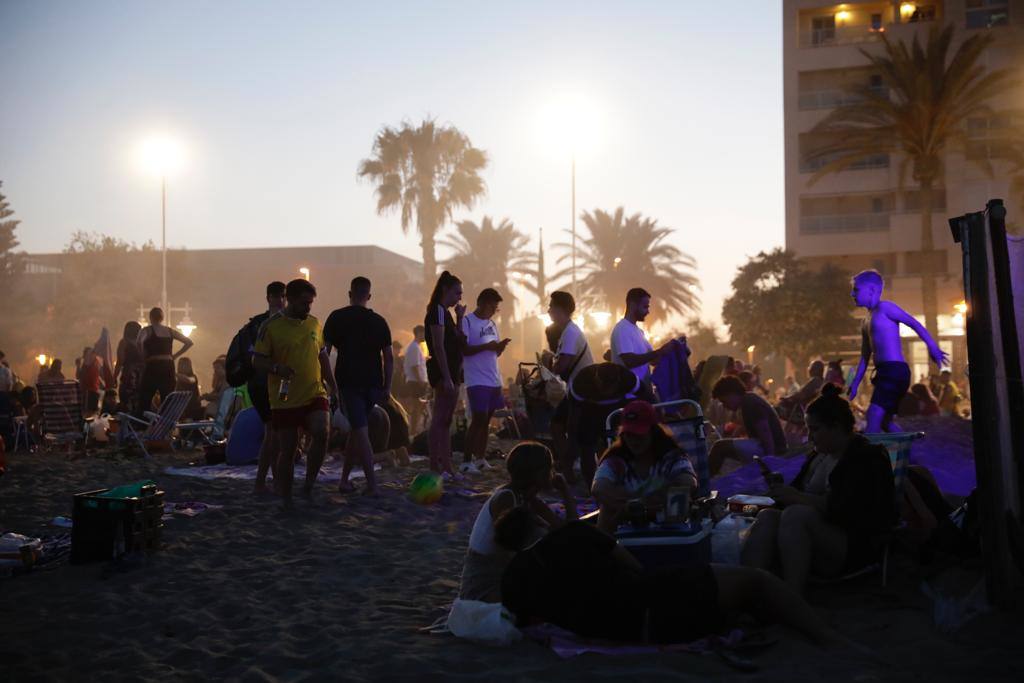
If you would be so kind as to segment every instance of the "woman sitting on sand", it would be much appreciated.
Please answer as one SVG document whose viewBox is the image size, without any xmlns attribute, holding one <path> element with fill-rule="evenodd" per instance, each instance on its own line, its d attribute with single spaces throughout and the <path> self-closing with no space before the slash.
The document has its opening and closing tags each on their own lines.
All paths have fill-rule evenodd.
<svg viewBox="0 0 1024 683">
<path fill-rule="evenodd" d="M 822 386 L 821 396 L 810 404 L 806 414 L 809 438 L 815 448 L 791 484 L 771 486 L 768 493 L 783 509 L 768 509 L 760 511 L 744 546 L 741 559 L 744 565 L 767 569 L 781 568 L 781 575 L 794 590 L 801 591 L 810 572 L 827 579 L 862 567 L 877 559 L 878 549 L 872 539 L 889 531 L 897 518 L 893 474 L 887 449 L 854 432 L 854 416 L 849 403 L 839 395 L 839 388 L 831 384 Z"/>
<path fill-rule="evenodd" d="M 698 483 L 693 466 L 675 441 L 662 425 L 658 424 L 657 412 L 649 402 L 637 400 L 628 404 L 623 410 L 618 438 L 603 455 L 594 478 L 593 494 L 600 507 L 598 527 L 609 534 L 614 533 L 630 500 L 642 499 L 649 512 L 663 509 L 667 488 L 682 486 L 696 488 Z"/>
<path fill-rule="evenodd" d="M 586 637 L 628 642 L 681 643 L 724 631 L 733 616 L 745 612 L 765 621 L 779 621 L 798 630 L 820 646 L 838 644 L 844 639 L 825 625 L 805 601 L 783 582 L 763 570 L 702 564 L 688 568 L 647 572 L 613 537 L 585 523 L 572 521 L 534 541 L 538 534 L 536 517 L 520 506 L 507 511 L 498 521 L 494 533 L 498 545 L 517 553 L 504 572 L 501 583 L 502 603 L 514 614 L 520 627 L 540 622 L 550 623 Z"/>
<path fill-rule="evenodd" d="M 537 529 L 543 531 L 560 527 L 565 522 L 555 515 L 538 496 L 541 491 L 554 489 L 562 496 L 568 520 L 575 520 L 577 515 L 574 497 L 563 477 L 554 473 L 552 455 L 547 447 L 537 442 L 523 442 L 514 447 L 507 457 L 506 464 L 511 482 L 498 488 L 480 510 L 472 530 L 463 569 L 460 598 L 490 602 L 501 602 L 501 576 L 512 555 L 495 544 L 494 521 L 513 508 L 520 507 L 538 518 Z"/>
</svg>

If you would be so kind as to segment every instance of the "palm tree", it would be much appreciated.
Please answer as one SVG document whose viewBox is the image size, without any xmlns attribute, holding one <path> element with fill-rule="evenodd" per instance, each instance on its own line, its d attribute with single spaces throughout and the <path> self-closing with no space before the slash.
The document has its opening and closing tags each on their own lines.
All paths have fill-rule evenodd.
<svg viewBox="0 0 1024 683">
<path fill-rule="evenodd" d="M 501 293 L 506 302 L 502 312 L 502 320 L 513 317 L 515 302 L 510 285 L 513 280 L 519 280 L 534 275 L 535 256 L 525 249 L 530 238 L 517 230 L 509 219 L 504 218 L 496 226 L 490 216 L 484 216 L 479 225 L 470 220 L 461 221 L 456 224 L 454 233 L 440 240 L 439 244 L 452 250 L 452 254 L 443 263 L 444 267 L 456 274 L 462 281 L 467 301 L 471 304 L 482 289 L 492 287 Z"/>
<path fill-rule="evenodd" d="M 435 236 L 457 208 L 470 208 L 487 189 L 479 174 L 487 165 L 486 152 L 472 146 L 468 137 L 453 126 L 437 126 L 433 120 L 426 120 L 416 127 L 404 122 L 398 129 L 386 125 L 376 136 L 373 147 L 373 156 L 360 162 L 357 175 L 376 182 L 377 212 L 382 215 L 395 210 L 400 210 L 402 231 L 407 232 L 414 218 L 421 240 L 425 287 L 432 287 L 436 275 Z"/>
<path fill-rule="evenodd" d="M 922 296 L 927 329 L 936 338 L 938 306 L 934 270 L 931 260 L 933 251 L 932 216 L 935 188 L 943 181 L 943 157 L 949 151 L 968 147 L 967 121 L 973 118 L 989 118 L 994 115 L 989 103 L 1005 91 L 1012 83 L 1010 70 L 987 71 L 978 60 L 993 39 L 991 34 L 978 32 L 966 39 L 950 56 L 954 35 L 953 26 L 932 28 L 923 47 L 915 35 L 911 45 L 890 40 L 882 34 L 883 49 L 878 55 L 860 50 L 875 72 L 881 75 L 883 88 L 867 86 L 856 90 L 857 102 L 836 108 L 811 131 L 822 135 L 829 141 L 811 152 L 810 157 L 827 161 L 812 179 L 812 183 L 829 174 L 841 171 L 877 155 L 901 153 L 904 158 L 899 168 L 901 187 L 908 167 L 919 188 L 920 206 Z M 986 154 L 976 158 L 966 156 L 991 175 L 992 168 Z M 1013 149 L 1020 150 L 1022 143 L 1011 135 L 1003 149 L 1004 154 Z"/>
<path fill-rule="evenodd" d="M 630 288 L 642 287 L 652 294 L 651 322 L 666 320 L 671 313 L 683 314 L 697 311 L 700 301 L 695 293 L 700 284 L 692 271 L 696 266 L 694 258 L 665 241 L 674 232 L 671 228 L 659 226 L 656 219 L 645 218 L 639 212 L 626 218 L 623 207 L 618 207 L 612 214 L 596 208 L 592 213 L 584 211 L 581 218 L 590 235 L 577 246 L 577 263 L 584 276 L 578 282 L 580 298 L 589 305 L 601 307 L 615 315 L 624 307 L 625 295 Z M 571 260 L 571 243 L 561 243 L 554 245 L 568 251 L 558 258 L 560 264 Z M 571 267 L 566 267 L 551 278 L 556 279 L 571 276 Z"/>
</svg>

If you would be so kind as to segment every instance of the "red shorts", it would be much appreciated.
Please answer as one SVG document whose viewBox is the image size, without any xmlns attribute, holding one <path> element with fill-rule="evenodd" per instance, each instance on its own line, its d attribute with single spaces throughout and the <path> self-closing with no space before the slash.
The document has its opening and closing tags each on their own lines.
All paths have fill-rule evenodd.
<svg viewBox="0 0 1024 683">
<path fill-rule="evenodd" d="M 293 408 L 286 408 L 282 409 L 274 408 L 271 412 L 271 423 L 274 428 L 297 428 L 305 426 L 307 416 L 318 411 L 330 412 L 330 403 L 326 397 L 317 397 L 305 405 Z"/>
</svg>

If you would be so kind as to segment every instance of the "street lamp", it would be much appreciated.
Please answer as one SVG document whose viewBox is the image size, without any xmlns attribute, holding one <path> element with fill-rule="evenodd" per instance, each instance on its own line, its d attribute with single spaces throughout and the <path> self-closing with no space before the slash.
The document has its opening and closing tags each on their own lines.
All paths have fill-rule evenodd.
<svg viewBox="0 0 1024 683">
<path fill-rule="evenodd" d="M 310 279 L 310 269 L 307 267 L 301 267 L 298 271 L 304 278 L 308 282 Z"/>
<path fill-rule="evenodd" d="M 754 352 L 757 346 L 754 345 L 747 346 L 748 362 L 749 365 L 753 365 Z"/>
<path fill-rule="evenodd" d="M 46 354 L 40 354 L 35 358 L 41 367 L 45 367 L 47 364 L 48 358 Z"/>
<path fill-rule="evenodd" d="M 197 326 L 193 322 L 187 312 L 176 326 L 176 328 L 186 337 L 190 337 L 191 333 L 195 330 Z"/>
<path fill-rule="evenodd" d="M 151 172 L 159 175 L 161 182 L 161 262 L 162 279 L 161 294 L 161 308 L 166 311 L 168 307 L 167 290 L 166 213 L 166 182 L 168 174 L 178 169 L 182 161 L 182 153 L 180 145 L 173 139 L 165 135 L 161 135 L 142 142 L 141 155 L 143 162 Z"/>
</svg>

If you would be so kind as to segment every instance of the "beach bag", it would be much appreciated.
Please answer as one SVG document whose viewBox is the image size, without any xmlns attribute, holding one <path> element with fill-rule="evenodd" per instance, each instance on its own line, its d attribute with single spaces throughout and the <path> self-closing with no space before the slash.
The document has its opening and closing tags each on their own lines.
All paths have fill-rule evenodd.
<svg viewBox="0 0 1024 683">
<path fill-rule="evenodd" d="M 485 644 L 506 646 L 522 638 L 522 634 L 515 626 L 515 618 L 501 603 L 491 603 L 473 600 L 455 599 L 447 620 L 448 630 L 457 637 Z"/>
</svg>

